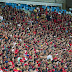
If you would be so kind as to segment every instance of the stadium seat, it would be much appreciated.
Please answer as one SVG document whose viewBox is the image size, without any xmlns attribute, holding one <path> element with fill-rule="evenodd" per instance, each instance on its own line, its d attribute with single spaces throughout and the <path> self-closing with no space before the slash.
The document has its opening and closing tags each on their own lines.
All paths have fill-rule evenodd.
<svg viewBox="0 0 72 72">
<path fill-rule="evenodd" d="M 64 11 L 65 14 L 66 12 L 66 10 L 63 10 L 62 9 L 62 14 L 63 12 Z"/>
<path fill-rule="evenodd" d="M 58 8 L 54 7 L 55 10 Z"/>
<path fill-rule="evenodd" d="M 6 3 L 6 5 L 9 5 L 9 3 Z"/>
<path fill-rule="evenodd" d="M 64 10 L 64 13 L 66 13 L 66 10 Z"/>
<path fill-rule="evenodd" d="M 10 5 L 14 6 L 14 3 L 13 3 Z"/>
<path fill-rule="evenodd" d="M 55 9 L 52 9 L 52 11 L 53 13 Z"/>
<path fill-rule="evenodd" d="M 49 8 L 51 7 L 47 6 L 48 9 L 51 9 Z"/>
<path fill-rule="evenodd" d="M 14 4 L 15 8 L 17 5 L 15 2 Z"/>
<path fill-rule="evenodd" d="M 36 8 L 34 7 L 29 7 L 29 10 L 32 11 Z"/>
<path fill-rule="evenodd" d="M 61 12 L 60 8 L 59 11 Z"/>
<path fill-rule="evenodd" d="M 13 3 L 9 3 L 9 6 L 13 5 L 11 4 Z"/>
<path fill-rule="evenodd" d="M 20 7 L 24 7 L 23 3 L 22 5 L 21 3 Z"/>
<path fill-rule="evenodd" d="M 50 7 L 53 9 L 54 9 L 54 7 Z"/>
<path fill-rule="evenodd" d="M 12 6 L 12 3 L 6 3 L 6 5 Z"/>
<path fill-rule="evenodd" d="M 42 7 L 45 11 L 46 7 L 46 6 L 42 6 Z"/>
<path fill-rule="evenodd" d="M 33 7 L 33 11 L 35 8 L 37 7 Z"/>
<path fill-rule="evenodd" d="M 28 10 L 29 9 L 28 5 L 25 5 L 25 10 Z"/>
<path fill-rule="evenodd" d="M 28 11 L 33 11 L 32 7 L 28 9 L 30 10 Z"/>
<path fill-rule="evenodd" d="M 12 8 L 15 8 L 14 4 L 13 6 L 12 4 Z"/>
<path fill-rule="evenodd" d="M 61 13 L 63 13 L 63 10 L 61 10 Z"/>
<path fill-rule="evenodd" d="M 16 9 L 20 9 L 20 6 L 17 6 Z"/>
<path fill-rule="evenodd" d="M 55 7 L 58 9 L 59 9 L 59 7 Z"/>
<path fill-rule="evenodd" d="M 59 12 L 59 9 L 56 9 L 57 12 Z"/>
</svg>

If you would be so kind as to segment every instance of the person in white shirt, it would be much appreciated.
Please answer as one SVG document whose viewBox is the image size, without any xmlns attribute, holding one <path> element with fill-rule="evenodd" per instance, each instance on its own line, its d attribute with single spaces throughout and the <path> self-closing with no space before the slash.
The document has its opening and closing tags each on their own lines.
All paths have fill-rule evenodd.
<svg viewBox="0 0 72 72">
<path fill-rule="evenodd" d="M 47 60 L 51 59 L 52 62 L 53 58 L 52 55 L 48 55 L 47 58 Z"/>
</svg>

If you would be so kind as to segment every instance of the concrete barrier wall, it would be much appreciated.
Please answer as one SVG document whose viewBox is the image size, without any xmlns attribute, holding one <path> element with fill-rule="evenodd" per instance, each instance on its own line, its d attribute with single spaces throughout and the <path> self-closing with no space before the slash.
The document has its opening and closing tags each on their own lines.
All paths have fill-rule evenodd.
<svg viewBox="0 0 72 72">
<path fill-rule="evenodd" d="M 54 3 L 56 1 L 54 0 L 17 0 L 20 1 L 30 1 L 41 2 L 49 2 Z"/>
<path fill-rule="evenodd" d="M 43 2 L 54 3 L 63 3 L 67 0 L 0 0 L 0 2 L 4 2 L 2 1 L 6 2 L 15 1 L 28 1 L 39 2 Z"/>
<path fill-rule="evenodd" d="M 63 3 L 67 0 L 17 0 L 20 1 L 33 1 L 40 2 L 44 2 L 55 3 Z"/>
</svg>

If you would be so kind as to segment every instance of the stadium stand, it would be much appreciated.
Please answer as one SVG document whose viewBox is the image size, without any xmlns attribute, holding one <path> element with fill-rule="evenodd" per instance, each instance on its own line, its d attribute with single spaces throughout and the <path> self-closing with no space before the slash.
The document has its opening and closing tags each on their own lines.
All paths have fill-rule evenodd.
<svg viewBox="0 0 72 72">
<path fill-rule="evenodd" d="M 5 5 L 1 6 L 1 9 L 2 13 L 0 15 L 0 72 L 71 72 L 72 70 L 72 35 L 72 19 L 71 12 L 66 13 L 68 12 L 67 11 L 60 8 L 61 6 L 61 4 L 57 4 L 60 6 L 46 5 L 32 5 L 28 3 L 29 4 L 11 3 L 12 2 L 8 3 L 6 1 Z"/>
</svg>

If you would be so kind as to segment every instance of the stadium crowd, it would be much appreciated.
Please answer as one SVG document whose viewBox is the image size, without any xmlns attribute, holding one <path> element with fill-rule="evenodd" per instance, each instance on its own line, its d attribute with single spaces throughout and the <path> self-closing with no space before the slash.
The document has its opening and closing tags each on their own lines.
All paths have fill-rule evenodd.
<svg viewBox="0 0 72 72">
<path fill-rule="evenodd" d="M 64 13 L 58 12 L 56 12 L 56 9 L 53 13 L 51 10 L 47 10 L 47 8 L 44 10 L 41 6 L 41 8 L 38 7 L 34 9 L 31 13 L 31 16 L 28 15 L 28 13 L 25 13 L 24 10 L 19 9 L 18 11 L 16 8 L 12 8 L 11 6 L 5 6 L 2 10 L 3 21 L 1 22 L 0 23 L 0 68 L 1 72 L 71 72 L 72 70 L 72 40 L 71 42 L 72 36 L 72 16 L 67 14 L 63 12 Z"/>
</svg>

